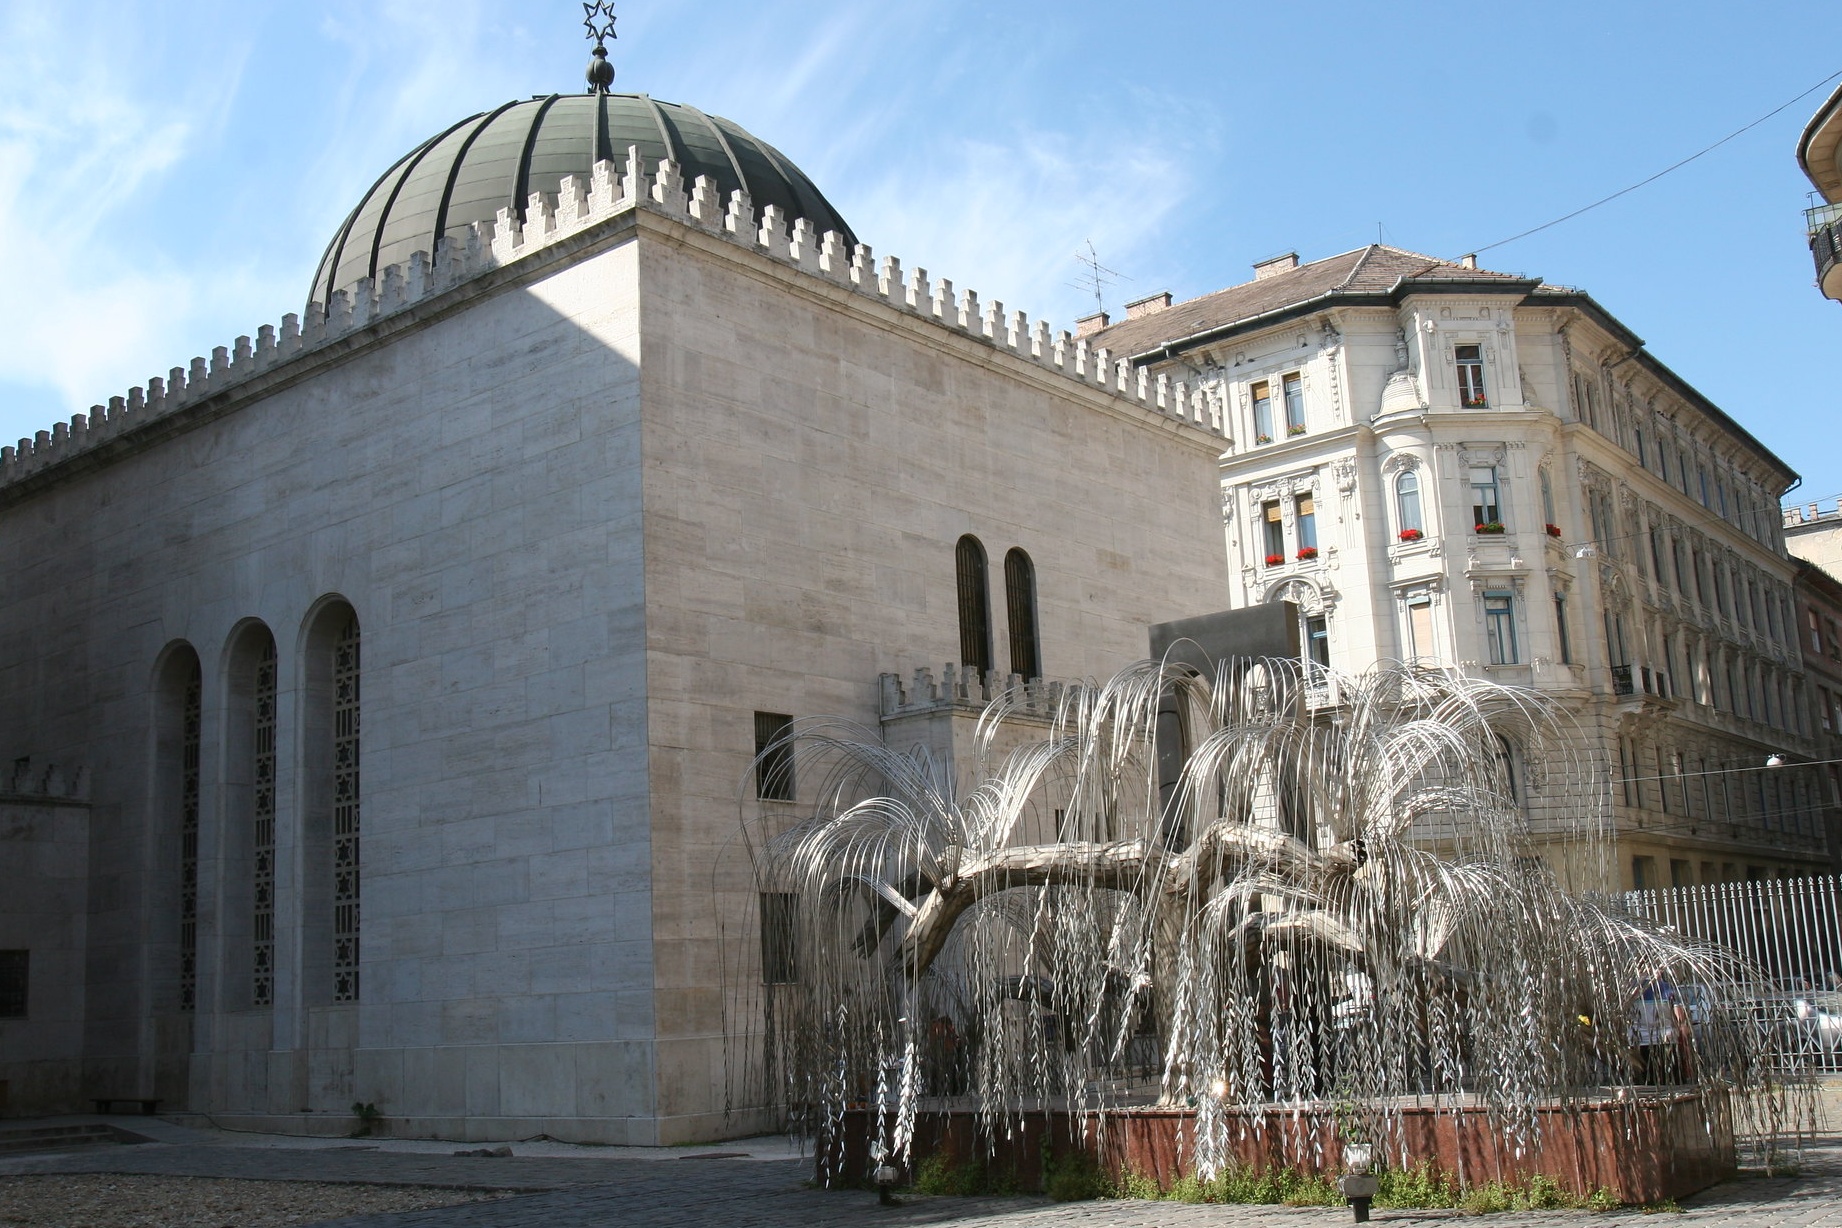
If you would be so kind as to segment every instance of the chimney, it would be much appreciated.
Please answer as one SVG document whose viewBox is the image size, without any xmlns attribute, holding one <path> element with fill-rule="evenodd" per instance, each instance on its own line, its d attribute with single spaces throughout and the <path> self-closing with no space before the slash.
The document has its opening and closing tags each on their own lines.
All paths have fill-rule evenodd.
<svg viewBox="0 0 1842 1228">
<path fill-rule="evenodd" d="M 1253 266 L 1256 281 L 1292 271 L 1299 267 L 1297 251 L 1291 251 L 1256 262 Z"/>
<path fill-rule="evenodd" d="M 1476 253 L 1469 253 L 1461 257 L 1461 266 L 1470 270 L 1476 270 L 1478 267 Z"/>
<path fill-rule="evenodd" d="M 1140 319 L 1168 309 L 1172 305 L 1173 297 L 1169 291 L 1164 291 L 1127 304 L 1126 309 L 1128 319 Z"/>
<path fill-rule="evenodd" d="M 1110 317 L 1106 312 L 1102 311 L 1076 320 L 1076 337 L 1086 337 L 1092 335 L 1107 327 L 1110 323 Z"/>
</svg>

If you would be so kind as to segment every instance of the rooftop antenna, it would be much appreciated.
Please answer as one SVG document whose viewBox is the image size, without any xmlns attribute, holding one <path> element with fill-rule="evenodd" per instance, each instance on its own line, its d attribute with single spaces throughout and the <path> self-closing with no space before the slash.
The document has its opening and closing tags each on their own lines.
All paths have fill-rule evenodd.
<svg viewBox="0 0 1842 1228">
<path fill-rule="evenodd" d="M 616 38 L 613 0 L 583 0 L 585 15 L 584 24 L 593 43 L 592 58 L 587 68 L 588 93 L 592 95 L 608 95 L 616 72 L 607 57 L 606 42 Z"/>
<path fill-rule="evenodd" d="M 1103 265 L 1098 260 L 1096 250 L 1090 238 L 1087 242 L 1085 254 L 1078 251 L 1075 258 L 1085 267 L 1086 272 L 1077 283 L 1068 283 L 1074 288 L 1092 293 L 1096 303 L 1096 313 L 1104 313 L 1103 292 L 1104 288 L 1113 284 L 1117 278 L 1132 279 Z"/>
</svg>

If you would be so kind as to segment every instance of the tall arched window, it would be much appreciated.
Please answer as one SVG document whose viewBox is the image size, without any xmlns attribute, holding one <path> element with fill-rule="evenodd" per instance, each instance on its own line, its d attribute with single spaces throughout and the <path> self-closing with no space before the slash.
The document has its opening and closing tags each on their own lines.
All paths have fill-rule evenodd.
<svg viewBox="0 0 1842 1228">
<path fill-rule="evenodd" d="M 980 541 L 972 535 L 964 535 L 957 544 L 956 557 L 961 663 L 976 668 L 982 676 L 992 669 L 993 661 L 987 555 Z"/>
<path fill-rule="evenodd" d="M 306 885 L 304 953 L 308 1001 L 357 1002 L 360 998 L 361 912 L 360 732 L 361 670 L 359 620 L 350 605 L 336 601 L 321 609 L 309 627 L 304 662 L 303 842 L 309 878 Z"/>
<path fill-rule="evenodd" d="M 234 635 L 228 656 L 224 733 L 225 895 L 223 911 L 227 966 L 238 970 L 224 979 L 225 1002 L 230 1009 L 273 1006 L 276 968 L 277 766 L 277 652 L 273 634 L 259 622 L 250 621 Z"/>
<path fill-rule="evenodd" d="M 1028 680 L 1042 675 L 1036 611 L 1036 588 L 1033 564 L 1026 552 L 1019 547 L 1007 551 L 1005 562 L 1005 577 L 1011 657 L 1011 672 Z"/>
<path fill-rule="evenodd" d="M 1419 534 L 1423 531 L 1423 525 L 1420 496 L 1420 485 L 1416 471 L 1410 469 L 1398 474 L 1395 485 L 1399 532 Z"/>
<path fill-rule="evenodd" d="M 156 675 L 155 788 L 161 831 L 162 856 L 170 885 L 155 889 L 172 928 L 161 927 L 169 942 L 177 938 L 172 964 L 168 964 L 171 989 L 160 994 L 169 1007 L 186 1013 L 196 1010 L 199 984 L 198 935 L 200 868 L 199 864 L 202 698 L 202 673 L 199 657 L 189 644 L 180 643 L 167 653 Z"/>
</svg>

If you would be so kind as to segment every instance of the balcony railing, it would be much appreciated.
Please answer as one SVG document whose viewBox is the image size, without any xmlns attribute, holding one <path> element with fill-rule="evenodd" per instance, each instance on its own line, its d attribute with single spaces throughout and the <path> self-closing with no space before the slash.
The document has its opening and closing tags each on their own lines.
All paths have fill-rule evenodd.
<svg viewBox="0 0 1842 1228">
<path fill-rule="evenodd" d="M 1630 695 L 1635 693 L 1632 665 L 1627 664 L 1612 666 L 1610 670 L 1612 677 L 1613 691 L 1614 695 Z"/>
<path fill-rule="evenodd" d="M 1806 215 L 1810 247 L 1815 264 L 1818 285 L 1824 295 L 1832 299 L 1842 300 L 1842 204 L 1831 204 L 1807 210 Z"/>
</svg>

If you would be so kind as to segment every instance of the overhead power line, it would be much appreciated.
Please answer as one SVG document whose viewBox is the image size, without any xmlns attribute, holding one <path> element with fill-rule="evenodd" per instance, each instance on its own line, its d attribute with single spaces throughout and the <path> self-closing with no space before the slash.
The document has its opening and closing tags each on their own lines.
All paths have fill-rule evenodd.
<svg viewBox="0 0 1842 1228">
<path fill-rule="evenodd" d="M 1830 75 L 1764 115 L 1692 154 L 1644 179 L 1562 216 L 1493 243 L 1472 249 L 1469 254 L 1476 255 L 1519 240 L 1570 220 L 1649 184 L 1700 158 L 1777 115 L 1803 99 L 1842 77 L 1842 70 Z"/>
</svg>

